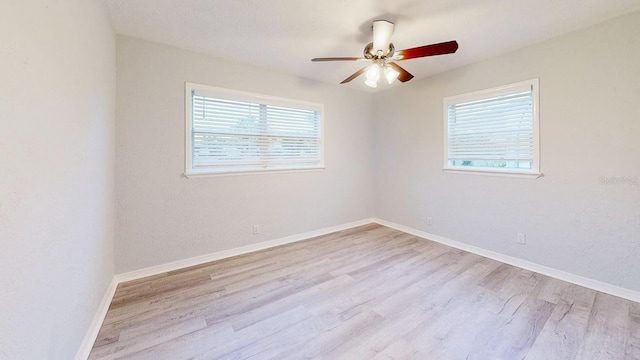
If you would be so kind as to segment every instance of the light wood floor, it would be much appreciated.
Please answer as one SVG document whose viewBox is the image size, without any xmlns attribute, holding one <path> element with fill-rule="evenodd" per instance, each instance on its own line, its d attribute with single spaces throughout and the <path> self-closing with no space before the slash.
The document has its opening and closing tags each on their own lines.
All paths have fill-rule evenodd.
<svg viewBox="0 0 640 360">
<path fill-rule="evenodd" d="M 640 304 L 574 285 L 422 239 L 378 225 L 368 225 L 309 240 L 125 283 L 119 286 L 91 354 L 90 359 L 394 359 L 516 359 L 539 360 L 574 359 L 640 359 Z"/>
</svg>

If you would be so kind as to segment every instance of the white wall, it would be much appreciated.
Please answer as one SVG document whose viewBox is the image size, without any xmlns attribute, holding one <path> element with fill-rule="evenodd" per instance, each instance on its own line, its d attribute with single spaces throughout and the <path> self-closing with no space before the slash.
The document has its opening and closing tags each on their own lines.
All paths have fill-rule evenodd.
<svg viewBox="0 0 640 360">
<path fill-rule="evenodd" d="M 640 290 L 640 185 L 600 185 L 600 177 L 640 177 L 640 13 L 636 13 L 508 54 L 375 95 L 376 113 L 376 213 L 377 217 L 448 238 L 635 290 Z M 541 141 L 541 169 L 545 176 L 537 180 L 450 174 L 443 173 L 443 97 L 502 85 L 540 77 Z M 516 244 L 516 232 L 524 232 L 529 240 L 526 246 Z M 433 226 L 426 226 L 425 218 L 433 217 Z"/>
<path fill-rule="evenodd" d="M 117 41 L 117 215 L 116 268 L 119 273 L 296 234 L 363 219 L 373 215 L 373 124 L 370 94 L 359 92 L 237 63 L 221 60 L 197 53 L 126 37 L 118 36 Z M 325 149 L 326 170 L 296 173 L 245 175 L 188 179 L 184 177 L 184 81 L 325 104 Z M 261 233 L 253 236 L 251 227 L 255 224 L 263 225 Z"/>
<path fill-rule="evenodd" d="M 114 222 L 115 38 L 102 1 L 96 0 L 3 0 L 0 4 L 0 290 L 0 359 L 72 359 L 79 346 L 114 273 L 113 248 Z"/>
</svg>

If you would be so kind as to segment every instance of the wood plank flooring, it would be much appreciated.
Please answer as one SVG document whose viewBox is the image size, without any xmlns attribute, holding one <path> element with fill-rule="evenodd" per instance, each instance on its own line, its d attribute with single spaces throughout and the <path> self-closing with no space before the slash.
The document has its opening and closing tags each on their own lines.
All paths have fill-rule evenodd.
<svg viewBox="0 0 640 360">
<path fill-rule="evenodd" d="M 372 224 L 295 243 L 125 283 L 119 285 L 89 359 L 445 359 L 523 359 L 527 360 L 596 359 L 640 359 L 640 304 L 574 285 L 446 246 L 378 225 Z"/>
</svg>

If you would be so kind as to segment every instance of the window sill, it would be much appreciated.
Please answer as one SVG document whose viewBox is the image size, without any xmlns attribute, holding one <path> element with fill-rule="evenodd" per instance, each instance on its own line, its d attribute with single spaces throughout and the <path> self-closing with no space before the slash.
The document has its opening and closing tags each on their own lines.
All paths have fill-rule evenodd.
<svg viewBox="0 0 640 360">
<path fill-rule="evenodd" d="M 535 179 L 539 178 L 543 176 L 543 174 L 538 172 L 529 172 L 507 171 L 509 170 L 502 171 L 496 170 L 474 169 L 463 169 L 443 168 L 443 172 L 447 173 L 471 175 L 505 177 L 522 178 Z"/>
<path fill-rule="evenodd" d="M 280 174 L 291 173 L 310 172 L 326 170 L 324 166 L 319 166 L 315 167 L 292 169 L 285 169 L 279 170 L 275 169 L 267 170 L 242 170 L 232 171 L 210 172 L 185 172 L 184 175 L 185 177 L 190 179 L 194 178 L 209 177 L 234 176 L 254 175 L 271 174 Z"/>
</svg>

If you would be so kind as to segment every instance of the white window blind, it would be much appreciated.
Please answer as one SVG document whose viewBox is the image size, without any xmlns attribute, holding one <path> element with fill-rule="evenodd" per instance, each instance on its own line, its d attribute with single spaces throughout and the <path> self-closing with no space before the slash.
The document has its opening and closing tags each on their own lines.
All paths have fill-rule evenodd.
<svg viewBox="0 0 640 360">
<path fill-rule="evenodd" d="M 538 171 L 537 108 L 537 81 L 531 81 L 445 99 L 446 125 L 446 161 L 445 168 L 463 170 L 531 173 Z"/>
<path fill-rule="evenodd" d="M 187 84 L 190 99 L 189 140 L 190 146 L 187 173 L 217 173 L 318 168 L 323 166 L 322 127 L 322 106 L 290 100 L 207 87 L 201 85 Z"/>
</svg>

